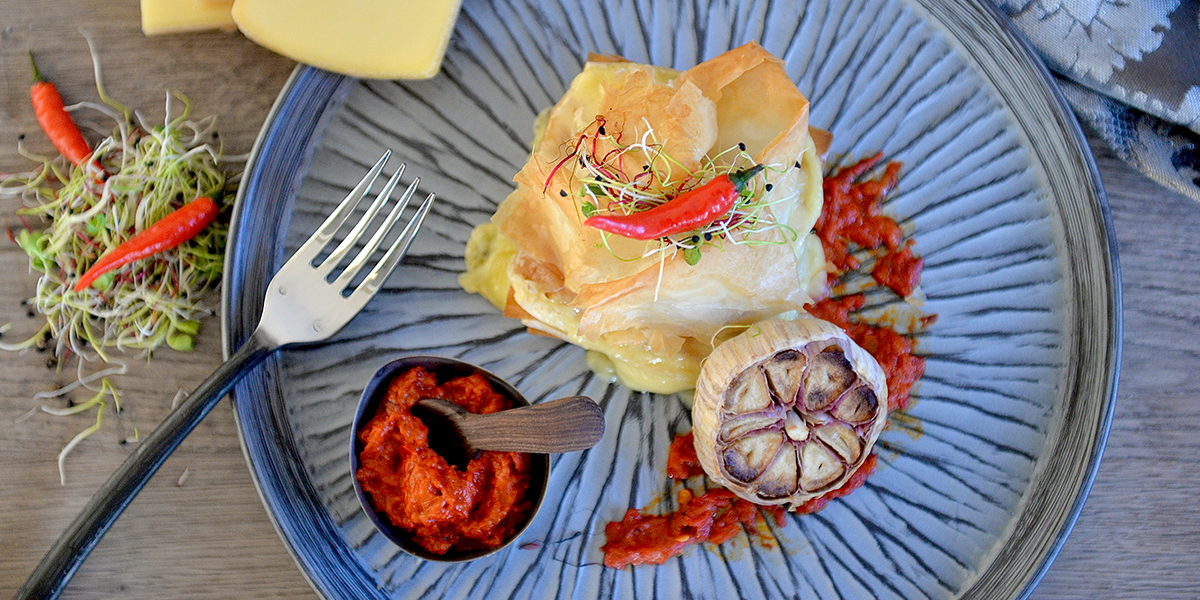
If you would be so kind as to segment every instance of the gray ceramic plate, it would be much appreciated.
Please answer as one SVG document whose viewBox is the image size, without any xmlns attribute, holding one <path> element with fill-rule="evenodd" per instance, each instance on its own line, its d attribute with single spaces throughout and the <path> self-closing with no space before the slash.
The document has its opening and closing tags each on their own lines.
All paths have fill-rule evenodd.
<svg viewBox="0 0 1200 600">
<path fill-rule="evenodd" d="M 311 69 L 297 70 L 267 122 L 242 189 L 229 251 L 225 309 L 226 343 L 235 347 L 253 328 L 268 277 L 385 148 L 390 148 L 440 198 L 405 263 L 364 313 L 326 346 L 277 354 L 235 390 L 236 410 L 249 464 L 284 541 L 318 592 L 328 598 L 898 598 L 1014 598 L 1028 595 L 1065 539 L 1095 474 L 1111 416 L 1119 362 L 1120 304 L 1116 254 L 1102 188 L 1080 132 L 1043 71 L 985 5 L 965 0 L 863 0 L 851 2 L 609 0 L 466 0 L 441 75 L 424 82 L 358 81 Z M 765 545 L 743 537 L 718 547 L 696 547 L 662 566 L 615 570 L 601 566 L 604 524 L 634 506 L 672 507 L 673 488 L 665 476 L 666 449 L 673 434 L 690 429 L 688 410 L 679 398 L 640 394 L 599 380 L 587 370 L 581 350 L 530 334 L 455 284 L 469 230 L 489 217 L 525 158 L 535 114 L 558 99 L 588 52 L 616 53 L 638 61 L 683 68 L 753 39 L 783 59 L 812 104 L 812 122 L 835 133 L 833 156 L 859 157 L 878 151 L 905 164 L 901 184 L 885 208 L 911 230 L 925 259 L 926 310 L 941 317 L 918 341 L 929 364 L 907 419 L 883 433 L 881 467 L 864 488 L 813 516 L 788 518 Z M 443 354 L 475 362 L 510 380 L 531 399 L 582 392 L 603 401 L 608 434 L 592 451 L 556 457 L 543 510 L 518 543 L 495 555 L 462 566 L 427 563 L 402 554 L 375 531 L 356 503 L 347 458 L 354 401 L 374 370 L 405 353 Z"/>
</svg>

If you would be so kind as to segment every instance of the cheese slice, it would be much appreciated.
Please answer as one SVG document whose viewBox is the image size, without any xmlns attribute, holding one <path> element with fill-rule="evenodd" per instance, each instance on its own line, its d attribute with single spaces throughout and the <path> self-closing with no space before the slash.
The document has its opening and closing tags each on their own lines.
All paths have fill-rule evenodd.
<svg viewBox="0 0 1200 600">
<path fill-rule="evenodd" d="M 231 12 L 234 0 L 140 0 L 143 33 L 148 36 L 162 34 L 215 29 L 232 30 L 236 28 Z"/>
<path fill-rule="evenodd" d="M 235 0 L 232 15 L 240 30 L 256 43 L 297 61 L 335 72 L 362 78 L 391 79 L 428 79 L 438 72 L 462 0 Z"/>
</svg>

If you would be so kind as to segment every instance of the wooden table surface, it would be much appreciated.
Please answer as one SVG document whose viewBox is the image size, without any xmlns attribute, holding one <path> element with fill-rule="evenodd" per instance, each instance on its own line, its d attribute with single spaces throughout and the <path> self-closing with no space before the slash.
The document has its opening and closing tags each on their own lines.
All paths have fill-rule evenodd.
<svg viewBox="0 0 1200 600">
<path fill-rule="evenodd" d="M 1200 229 L 1200 204 L 1163 189 L 1121 163 L 1100 142 L 1093 143 L 1115 221 L 1123 280 L 1125 337 L 1120 393 L 1104 459 L 1082 517 L 1032 598 L 1200 599 L 1200 455 Z M 189 95 L 199 115 L 218 114 L 221 134 L 230 152 L 248 152 L 268 109 L 295 64 L 254 45 L 236 33 L 215 32 L 148 38 L 141 35 L 137 2 L 9 0 L 0 19 L 0 173 L 28 165 L 16 152 L 19 135 L 32 150 L 49 150 L 28 106 L 28 51 L 34 51 L 45 74 L 55 80 L 68 102 L 95 99 L 90 61 L 82 30 L 96 41 L 110 95 L 160 120 L 167 88 Z M 65 598 L 311 598 L 315 595 L 278 537 L 249 477 L 228 403 L 223 401 L 165 464 L 87 559 L 64 594 Z M 209 317 L 193 354 L 160 351 L 151 362 L 129 360 L 129 373 L 118 378 L 124 412 L 79 446 L 66 462 L 67 483 L 60 485 L 56 459 L 59 449 L 94 418 L 94 412 L 66 419 L 35 412 L 34 394 L 73 381 L 74 371 L 47 368 L 45 353 L 0 353 L 0 597 L 10 597 L 93 492 L 136 446 L 121 441 L 152 429 L 169 410 L 174 391 L 195 387 L 220 362 L 219 320 Z M 3 341 L 15 341 L 38 325 L 21 303 L 35 288 L 25 254 L 14 244 L 0 240 L 0 322 L 14 325 Z M 0 224 L 19 229 L 15 199 L 0 200 Z"/>
</svg>

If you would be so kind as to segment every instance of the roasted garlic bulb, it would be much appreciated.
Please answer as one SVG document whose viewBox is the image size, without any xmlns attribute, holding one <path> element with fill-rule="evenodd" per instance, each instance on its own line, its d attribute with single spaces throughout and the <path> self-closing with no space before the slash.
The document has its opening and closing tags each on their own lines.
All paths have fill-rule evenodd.
<svg viewBox="0 0 1200 600">
<path fill-rule="evenodd" d="M 888 395 L 885 375 L 876 360 L 835 325 L 806 315 L 796 320 L 772 320 L 760 322 L 742 334 L 719 345 L 705 362 L 698 380 L 693 409 L 693 439 L 701 463 L 709 477 L 745 499 L 760 504 L 783 504 L 791 508 L 842 486 L 866 460 L 885 423 Z"/>
</svg>

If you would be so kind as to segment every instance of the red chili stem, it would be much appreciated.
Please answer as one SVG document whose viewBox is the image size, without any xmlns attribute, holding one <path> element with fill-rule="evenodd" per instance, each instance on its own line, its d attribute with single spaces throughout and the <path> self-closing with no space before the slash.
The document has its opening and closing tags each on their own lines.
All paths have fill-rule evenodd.
<svg viewBox="0 0 1200 600">
<path fill-rule="evenodd" d="M 567 154 L 567 155 L 557 162 L 551 170 L 544 184 L 543 191 L 548 189 L 552 180 L 560 168 L 576 155 L 580 144 L 585 140 L 582 136 L 580 139 L 576 141 L 575 146 Z"/>
<path fill-rule="evenodd" d="M 29 53 L 34 80 L 30 92 L 32 105 L 39 125 L 58 151 L 72 163 L 78 165 L 83 165 L 92 154 L 92 150 L 69 114 L 64 107 L 64 103 L 54 84 L 43 78 L 34 61 L 32 52 Z"/>
<path fill-rule="evenodd" d="M 596 156 L 598 149 L 598 144 L 600 135 L 598 134 L 592 137 L 592 145 L 591 156 L 594 157 Z M 600 127 L 603 127 L 603 123 L 602 121 Z"/>
<path fill-rule="evenodd" d="M 75 292 L 80 292 L 92 284 L 95 279 L 107 272 L 143 258 L 171 249 L 196 236 L 216 218 L 220 208 L 208 197 L 200 197 L 176 210 L 136 235 L 100 257 L 84 274 L 74 288 Z"/>
<path fill-rule="evenodd" d="M 686 192 L 664 203 L 643 212 L 624 215 L 596 215 L 586 220 L 584 224 L 607 232 L 639 240 L 651 240 L 691 231 L 710 224 L 725 216 L 733 208 L 740 193 L 748 180 L 763 170 L 763 164 L 719 176 L 701 186 Z"/>
<path fill-rule="evenodd" d="M 562 167 L 570 160 L 578 155 L 581 147 L 589 138 L 588 134 L 581 133 L 568 153 L 554 165 L 546 179 L 543 187 L 543 191 L 548 190 L 550 184 L 558 170 Z M 597 124 L 597 135 L 591 136 L 592 142 L 592 150 L 589 156 L 595 157 L 598 139 L 606 123 L 606 119 L 601 115 L 597 115 L 592 124 Z M 617 139 L 619 143 L 619 133 Z"/>
</svg>

